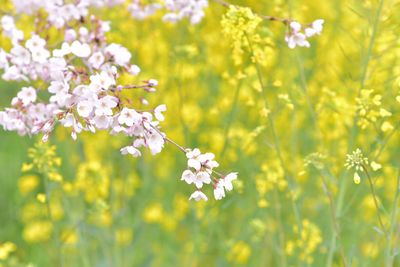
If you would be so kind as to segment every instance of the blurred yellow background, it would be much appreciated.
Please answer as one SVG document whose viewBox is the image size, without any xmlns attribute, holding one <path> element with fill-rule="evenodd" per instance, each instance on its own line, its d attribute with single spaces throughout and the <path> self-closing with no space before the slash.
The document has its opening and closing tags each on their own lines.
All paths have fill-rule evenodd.
<svg viewBox="0 0 400 267">
<path fill-rule="evenodd" d="M 97 12 L 100 17 L 111 21 L 112 30 L 107 36 L 111 41 L 122 44 L 132 52 L 132 62 L 140 66 L 143 71 L 138 78 L 122 77 L 125 84 L 155 77 L 159 82 L 158 91 L 149 98 L 150 103 L 165 103 L 168 108 L 162 127 L 170 137 L 186 147 L 195 147 L 215 153 L 223 171 L 239 171 L 239 178 L 234 189 L 223 201 L 188 202 L 192 189 L 179 179 L 187 159 L 177 148 L 167 144 L 163 152 L 155 156 L 148 153 L 137 159 L 120 155 L 119 150 L 129 139 L 102 132 L 82 134 L 75 143 L 66 129 L 58 128 L 48 144 L 41 144 L 40 137 L 30 138 L 8 132 L 0 131 L 0 266 L 280 266 L 343 266 L 344 261 L 350 266 L 399 266 L 399 216 L 395 211 L 399 204 L 395 201 L 400 153 L 399 118 L 400 100 L 400 1 L 348 0 L 314 1 L 309 0 L 235 1 L 231 3 L 250 8 L 257 14 L 272 15 L 308 22 L 321 18 L 325 20 L 323 35 L 310 39 L 311 48 L 289 49 L 284 39 L 286 26 L 278 22 L 256 21 L 242 14 L 239 21 L 226 15 L 227 9 L 211 1 L 202 23 L 193 26 L 185 20 L 176 24 L 163 23 L 160 14 L 143 21 L 135 21 L 125 9 L 120 7 Z M 387 233 L 380 229 L 375 205 L 365 173 L 361 173 L 361 182 L 357 186 L 353 181 L 354 171 L 345 169 L 346 155 L 359 147 L 375 166 L 370 171 L 377 193 L 381 214 Z M 7 106 L 22 84 L 2 82 L 1 107 Z M 137 97 L 137 93 L 129 91 L 127 97 Z M 1 39 L 1 46 L 9 45 Z M 29 34 L 29 25 L 24 28 Z"/>
</svg>

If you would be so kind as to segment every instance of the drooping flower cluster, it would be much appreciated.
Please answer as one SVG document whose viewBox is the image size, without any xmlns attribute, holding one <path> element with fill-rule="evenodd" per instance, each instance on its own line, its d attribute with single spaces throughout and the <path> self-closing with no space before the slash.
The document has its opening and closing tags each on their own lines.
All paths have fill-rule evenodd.
<svg viewBox="0 0 400 267">
<path fill-rule="evenodd" d="M 160 129 L 159 123 L 164 120 L 165 104 L 160 104 L 153 109 L 145 107 L 150 103 L 143 97 L 134 100 L 126 98 L 122 93 L 123 90 L 140 90 L 146 93 L 155 92 L 158 82 L 154 79 L 148 79 L 136 85 L 122 85 L 117 81 L 122 74 L 137 76 L 140 72 L 140 67 L 131 63 L 131 54 L 126 48 L 119 44 L 107 42 L 106 34 L 110 29 L 110 23 L 99 19 L 87 12 L 90 5 L 115 4 L 121 1 L 80 1 L 77 5 L 66 4 L 62 1 L 55 1 L 58 8 L 69 6 L 78 13 L 74 16 L 65 18 L 64 22 L 73 18 L 77 20 L 74 24 L 68 25 L 52 19 L 52 14 L 48 14 L 44 28 L 38 26 L 28 38 L 17 27 L 12 16 L 6 15 L 1 18 L 2 32 L 11 40 L 12 46 L 9 52 L 0 47 L 0 70 L 3 70 L 2 79 L 9 81 L 24 81 L 28 83 L 36 82 L 41 87 L 24 86 L 11 101 L 11 106 L 0 112 L 0 124 L 5 130 L 17 132 L 21 135 L 43 134 L 42 140 L 47 141 L 57 124 L 70 129 L 72 138 L 76 140 L 79 133 L 86 131 L 95 132 L 99 130 L 107 130 L 111 135 L 121 134 L 131 138 L 132 142 L 120 150 L 121 154 L 129 154 L 135 157 L 141 156 L 140 148 L 146 147 L 154 154 L 160 153 L 168 139 Z M 200 189 L 204 183 L 211 183 L 212 168 L 219 166 L 213 159 L 214 155 L 210 153 L 201 156 L 194 151 L 192 162 L 199 162 L 195 169 L 198 180 L 192 182 Z M 17 2 L 16 10 L 27 13 L 44 9 L 49 12 L 54 1 L 26 1 Z M 52 27 L 57 27 L 63 35 L 62 41 L 55 44 L 48 42 Z"/>
<path fill-rule="evenodd" d="M 67 22 L 74 20 L 78 20 L 85 17 L 89 14 L 89 8 L 93 7 L 97 7 L 97 8 L 110 6 L 119 5 L 125 2 L 125 0 L 90 0 L 70 1 L 70 2 L 62 0 L 13 0 L 13 3 L 16 10 L 19 13 L 33 14 L 41 9 L 43 9 L 47 14 L 47 21 L 52 25 L 58 28 L 62 28 Z"/>
<path fill-rule="evenodd" d="M 117 79 L 122 72 L 127 72 L 136 76 L 140 71 L 138 66 L 130 64 L 131 54 L 127 49 L 118 44 L 106 42 L 105 33 L 110 29 L 109 24 L 92 17 L 92 21 L 97 27 L 93 30 L 81 26 L 77 32 L 72 28 L 66 29 L 64 41 L 59 48 L 50 50 L 46 41 L 36 34 L 24 42 L 16 42 L 9 53 L 1 50 L 6 60 L 2 66 L 5 71 L 2 77 L 6 80 L 36 80 L 40 79 L 49 83 L 47 90 L 50 94 L 49 103 L 37 102 L 37 90 L 32 87 L 24 87 L 12 101 L 12 107 L 0 113 L 0 124 L 7 130 L 18 131 L 20 135 L 44 133 L 43 140 L 47 140 L 58 120 L 63 127 L 71 128 L 71 136 L 76 139 L 78 133 L 84 131 L 109 130 L 112 134 L 121 133 L 134 138 L 132 145 L 136 150 L 130 147 L 122 149 L 122 153 L 127 153 L 137 156 L 141 154 L 136 149 L 143 146 L 149 148 L 153 154 L 160 152 L 164 144 L 163 134 L 157 130 L 159 120 L 163 120 L 162 112 L 166 110 L 165 105 L 161 105 L 153 110 L 139 112 L 132 108 L 124 107 L 125 102 L 120 95 L 120 91 L 124 89 L 138 88 L 150 92 L 155 91 L 156 80 L 151 79 L 138 86 L 123 86 L 117 84 Z"/>
<path fill-rule="evenodd" d="M 232 181 L 237 179 L 237 173 L 231 173 L 227 175 L 223 175 L 213 170 L 220 165 L 214 160 L 215 156 L 213 153 L 208 153 L 202 154 L 198 148 L 194 149 L 187 149 L 186 158 L 187 156 L 188 161 L 187 163 L 188 169 L 183 172 L 181 179 L 182 180 L 189 184 L 194 184 L 197 190 L 191 195 L 189 199 L 193 199 L 197 201 L 202 200 L 208 201 L 207 196 L 202 192 L 203 184 L 212 184 L 214 191 L 214 196 L 217 201 L 225 197 L 225 190 L 230 191 L 233 189 Z"/>
<path fill-rule="evenodd" d="M 302 32 L 302 27 L 303 27 L 299 22 L 295 21 L 290 22 L 289 25 L 289 32 L 285 35 L 285 40 L 288 44 L 289 48 L 293 49 L 297 46 L 304 47 L 310 47 L 310 44 L 307 38 L 317 35 L 320 35 L 323 29 L 324 20 L 323 19 L 319 19 L 308 25 L 305 26 L 304 32 Z"/>
<path fill-rule="evenodd" d="M 168 12 L 162 17 L 164 21 L 172 22 L 174 23 L 186 18 L 188 18 L 191 24 L 197 24 L 201 21 L 204 16 L 204 9 L 208 7 L 208 0 L 164 0 L 159 3 L 150 3 L 146 5 L 143 5 L 140 0 L 133 0 L 129 6 L 129 10 L 134 18 L 142 20 L 154 14 L 160 9 L 164 9 Z"/>
</svg>

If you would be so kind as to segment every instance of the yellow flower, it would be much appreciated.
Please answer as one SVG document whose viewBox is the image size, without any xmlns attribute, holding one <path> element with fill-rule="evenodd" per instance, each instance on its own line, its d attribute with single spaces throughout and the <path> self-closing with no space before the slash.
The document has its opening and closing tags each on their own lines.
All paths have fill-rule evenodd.
<svg viewBox="0 0 400 267">
<path fill-rule="evenodd" d="M 143 218 L 145 222 L 150 223 L 157 223 L 161 222 L 164 216 L 164 212 L 161 203 L 154 203 L 152 204 L 151 204 L 147 207 L 146 208 L 143 213 Z"/>
<path fill-rule="evenodd" d="M 248 261 L 251 255 L 251 249 L 249 245 L 243 241 L 237 241 L 232 247 L 229 253 L 228 254 L 228 260 L 231 262 L 241 264 L 246 264 Z"/>
<path fill-rule="evenodd" d="M 115 231 L 115 240 L 118 245 L 122 246 L 126 246 L 130 244 L 132 242 L 133 238 L 133 233 L 132 229 L 128 228 L 120 228 Z"/>
<path fill-rule="evenodd" d="M 18 182 L 19 191 L 24 195 L 25 195 L 31 192 L 36 189 L 39 183 L 39 178 L 35 175 L 25 175 L 21 177 L 20 178 Z"/>
<path fill-rule="evenodd" d="M 22 172 L 26 172 L 32 170 L 33 166 L 33 164 L 23 163 L 21 169 Z"/>
<path fill-rule="evenodd" d="M 78 242 L 79 238 L 79 236 L 76 230 L 71 228 L 72 229 L 64 229 L 62 230 L 60 240 L 64 243 L 62 244 L 70 245 L 74 245 Z"/>
<path fill-rule="evenodd" d="M 9 256 L 9 254 L 17 250 L 15 249 L 17 248 L 15 244 L 10 242 L 6 242 L 2 244 L 0 244 L 0 260 L 6 260 Z"/>
<path fill-rule="evenodd" d="M 46 195 L 42 193 L 40 193 L 36 195 L 36 199 L 41 203 L 45 203 L 46 201 Z"/>
<path fill-rule="evenodd" d="M 358 173 L 356 171 L 354 174 L 353 180 L 355 184 L 360 184 L 361 179 Z"/>
<path fill-rule="evenodd" d="M 374 172 L 375 171 L 376 171 L 382 168 L 382 165 L 374 161 L 372 161 L 370 165 Z"/>
<path fill-rule="evenodd" d="M 44 242 L 50 239 L 53 231 L 53 226 L 51 222 L 43 220 L 44 221 L 35 221 L 31 222 L 24 227 L 23 233 L 23 237 L 27 242 L 32 243 Z"/>
<path fill-rule="evenodd" d="M 381 130 L 384 132 L 386 132 L 394 129 L 394 127 L 390 122 L 386 121 L 381 125 Z"/>
</svg>

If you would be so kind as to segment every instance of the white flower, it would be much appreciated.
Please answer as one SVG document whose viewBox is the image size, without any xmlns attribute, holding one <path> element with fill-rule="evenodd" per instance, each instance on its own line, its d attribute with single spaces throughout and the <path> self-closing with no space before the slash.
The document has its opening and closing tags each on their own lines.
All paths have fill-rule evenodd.
<svg viewBox="0 0 400 267">
<path fill-rule="evenodd" d="M 7 54 L 4 50 L 0 48 L 0 67 L 1 69 L 5 68 L 7 69 L 9 65 L 9 63 L 7 59 Z"/>
<path fill-rule="evenodd" d="M 73 96 L 65 92 L 60 92 L 50 97 L 50 102 L 55 103 L 56 103 L 61 107 L 65 107 L 68 102 L 69 101 L 70 101 L 72 97 Z"/>
<path fill-rule="evenodd" d="M 91 57 L 90 57 L 88 61 L 91 66 L 96 69 L 99 69 L 104 62 L 105 59 L 102 53 L 100 52 L 95 52 L 97 53 L 93 53 Z"/>
<path fill-rule="evenodd" d="M 149 86 L 154 87 L 158 85 L 158 81 L 154 79 L 150 79 L 148 82 L 148 84 Z"/>
<path fill-rule="evenodd" d="M 36 91 L 33 87 L 23 87 L 21 91 L 17 94 L 17 97 L 21 100 L 24 105 L 27 105 L 36 101 L 37 96 Z"/>
<path fill-rule="evenodd" d="M 300 23 L 296 21 L 292 21 L 290 24 L 290 27 L 293 32 L 296 33 L 300 31 L 302 27 Z"/>
<path fill-rule="evenodd" d="M 134 109 L 124 108 L 123 109 L 118 117 L 118 121 L 121 125 L 125 124 L 128 126 L 132 126 L 137 123 L 142 119 L 142 116 L 137 112 Z"/>
<path fill-rule="evenodd" d="M 76 56 L 82 58 L 86 58 L 90 56 L 91 52 L 90 46 L 89 45 L 85 43 L 81 43 L 80 41 L 76 40 L 72 43 L 71 48 L 71 52 Z"/>
<path fill-rule="evenodd" d="M 71 133 L 71 137 L 75 140 L 77 139 L 77 133 L 79 133 L 81 132 L 83 128 L 81 123 L 77 121 L 72 113 L 68 113 L 64 118 L 60 120 L 60 122 L 65 128 L 71 127 L 73 128 Z"/>
<path fill-rule="evenodd" d="M 199 171 L 201 168 L 201 164 L 199 160 L 192 158 L 193 159 L 189 159 L 188 162 L 188 167 L 192 167 L 193 168 L 197 171 Z"/>
<path fill-rule="evenodd" d="M 166 105 L 164 104 L 157 106 L 154 111 L 154 114 L 157 120 L 161 121 L 165 121 L 163 120 L 165 119 L 163 114 L 161 113 L 166 111 Z"/>
<path fill-rule="evenodd" d="M 117 105 L 117 98 L 110 96 L 106 96 L 98 100 L 95 105 L 96 105 L 95 113 L 97 116 L 106 115 L 113 115 L 112 108 L 115 108 Z"/>
<path fill-rule="evenodd" d="M 99 74 L 98 74 L 90 76 L 90 80 L 91 82 L 90 87 L 97 91 L 102 90 L 100 89 L 108 90 L 110 86 L 115 85 L 115 81 L 114 77 L 107 72 L 105 71 L 103 71 Z"/>
<path fill-rule="evenodd" d="M 117 65 L 124 66 L 128 64 L 131 58 L 131 53 L 124 47 L 118 44 L 112 43 L 105 48 L 105 52 L 111 56 Z"/>
<path fill-rule="evenodd" d="M 128 70 L 129 73 L 136 76 L 137 75 L 139 74 L 141 70 L 139 66 L 135 65 L 131 65 Z"/>
<path fill-rule="evenodd" d="M 1 25 L 3 29 L 3 30 L 8 32 L 13 30 L 15 27 L 15 25 L 14 18 L 8 15 L 3 15 L 1 19 Z"/>
<path fill-rule="evenodd" d="M 192 150 L 188 150 L 186 154 L 186 157 L 189 159 L 191 159 L 200 155 L 201 153 L 201 151 L 197 148 L 196 148 Z"/>
<path fill-rule="evenodd" d="M 141 156 L 141 152 L 139 150 L 132 146 L 127 146 L 125 147 L 124 147 L 120 150 L 122 155 L 130 154 L 135 157 L 137 157 Z"/>
<path fill-rule="evenodd" d="M 54 49 L 53 52 L 53 56 L 56 57 L 65 57 L 63 56 L 67 55 L 71 53 L 71 47 L 68 43 L 64 42 L 61 47 L 61 49 Z"/>
<path fill-rule="evenodd" d="M 63 92 L 63 93 L 67 93 L 69 89 L 69 84 L 67 82 L 63 81 L 52 81 L 50 84 L 49 88 L 48 86 L 48 91 L 53 94 L 57 94 Z"/>
<path fill-rule="evenodd" d="M 70 127 L 74 125 L 76 121 L 74 116 L 72 115 L 74 114 L 68 113 L 64 118 L 60 120 L 61 124 L 65 127 Z"/>
<path fill-rule="evenodd" d="M 38 48 L 40 49 L 33 50 L 32 53 L 32 60 L 35 62 L 41 63 L 45 63 L 50 56 L 50 52 L 47 50 L 43 48 Z"/>
<path fill-rule="evenodd" d="M 105 115 L 100 115 L 102 116 L 95 116 L 94 119 L 93 118 L 95 124 L 98 129 L 106 129 L 110 126 L 111 122 L 111 118 L 110 117 Z"/>
<path fill-rule="evenodd" d="M 227 191 L 231 191 L 233 188 L 232 181 L 237 179 L 237 174 L 235 171 L 234 173 L 230 173 L 223 178 L 224 182 L 223 181 L 223 185 Z"/>
<path fill-rule="evenodd" d="M 41 50 L 45 47 L 46 43 L 46 41 L 38 36 L 39 35 L 33 35 L 30 39 L 26 41 L 25 46 L 32 52 L 37 50 Z"/>
<path fill-rule="evenodd" d="M 194 199 L 196 201 L 204 200 L 207 201 L 208 199 L 206 195 L 202 192 L 198 190 L 193 193 L 191 195 L 189 199 L 190 200 Z"/>
<path fill-rule="evenodd" d="M 186 183 L 191 184 L 192 184 L 195 179 L 196 179 L 196 175 L 190 170 L 185 170 L 182 175 L 181 178 L 182 181 L 183 179 Z"/>
<path fill-rule="evenodd" d="M 73 29 L 68 29 L 65 31 L 65 35 L 64 37 L 65 41 L 70 42 L 71 42 L 75 40 L 76 40 L 77 35 L 75 30 Z"/>
<path fill-rule="evenodd" d="M 146 140 L 147 144 L 153 155 L 158 153 L 161 152 L 162 149 L 164 145 L 164 138 L 161 134 L 157 132 L 153 132 L 150 136 L 146 138 Z"/>
<path fill-rule="evenodd" d="M 220 180 L 215 187 L 213 192 L 214 194 L 214 196 L 216 200 L 220 200 L 225 197 L 225 192 L 223 184 L 224 184 L 222 180 Z"/>
<path fill-rule="evenodd" d="M 317 19 L 319 20 L 315 20 L 311 25 L 311 27 L 305 29 L 305 33 L 307 37 L 311 37 L 317 34 L 318 35 L 320 35 L 323 29 L 324 20 L 322 19 Z"/>
<path fill-rule="evenodd" d="M 291 35 L 287 36 L 286 37 L 285 39 L 288 44 L 289 48 L 293 49 L 294 48 L 297 46 L 304 47 L 310 47 L 310 43 L 307 40 L 305 35 L 301 33 L 297 33 L 297 32 Z"/>
<path fill-rule="evenodd" d="M 23 47 L 18 45 L 16 46 L 14 46 L 11 50 L 12 59 L 11 60 L 14 64 L 18 65 L 29 64 L 31 61 L 31 55 L 29 51 Z"/>
<path fill-rule="evenodd" d="M 202 188 L 203 184 L 203 183 L 208 184 L 212 183 L 211 182 L 211 178 L 209 173 L 202 171 L 201 171 L 197 173 L 196 174 L 193 180 L 194 183 L 198 189 Z"/>
<path fill-rule="evenodd" d="M 93 109 L 93 103 L 87 100 L 82 100 L 84 101 L 80 101 L 77 106 L 77 111 L 79 115 L 85 118 L 89 117 Z"/>
</svg>

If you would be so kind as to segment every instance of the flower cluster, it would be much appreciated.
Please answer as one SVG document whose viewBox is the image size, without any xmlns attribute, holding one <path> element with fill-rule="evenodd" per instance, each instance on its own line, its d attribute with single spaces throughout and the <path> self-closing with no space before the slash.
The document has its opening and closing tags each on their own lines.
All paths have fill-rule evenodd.
<svg viewBox="0 0 400 267">
<path fill-rule="evenodd" d="M 249 42 L 253 43 L 259 42 L 263 38 L 257 33 L 257 28 L 263 20 L 258 15 L 253 13 L 253 12 L 250 8 L 231 5 L 226 13 L 222 18 L 221 22 L 222 30 L 223 35 L 229 38 L 233 52 L 232 51 L 232 56 L 235 64 L 240 65 L 243 61 L 243 57 L 244 51 L 249 50 Z"/>
<path fill-rule="evenodd" d="M 359 184 L 361 179 L 361 178 L 358 173 L 358 171 L 364 171 L 365 166 L 368 165 L 368 158 L 363 155 L 362 151 L 358 148 L 350 154 L 345 155 L 347 156 L 345 166 L 348 169 L 355 168 L 356 171 L 355 171 L 353 179 L 355 184 Z"/>
<path fill-rule="evenodd" d="M 299 22 L 295 21 L 290 22 L 289 25 L 289 32 L 285 35 L 285 40 L 288 44 L 289 48 L 293 49 L 297 46 L 304 47 L 310 47 L 310 43 L 308 42 L 307 38 L 311 37 L 315 35 L 320 35 L 323 29 L 324 20 L 323 19 L 319 19 L 314 21 L 314 22 L 310 24 L 305 26 L 304 33 L 302 31 L 302 26 Z"/>
<path fill-rule="evenodd" d="M 347 156 L 345 167 L 347 167 L 347 169 L 350 169 L 354 167 L 356 170 L 357 171 L 362 171 L 364 167 L 364 166 L 368 164 L 368 158 L 363 155 L 362 151 L 358 148 L 350 154 L 345 155 Z"/>
<path fill-rule="evenodd" d="M 171 140 L 160 130 L 159 123 L 164 120 L 166 105 L 161 104 L 153 108 L 146 108 L 149 104 L 143 95 L 134 100 L 124 97 L 123 90 L 137 90 L 144 93 L 155 93 L 158 82 L 154 79 L 147 79 L 138 84 L 121 85 L 118 80 L 121 75 L 137 76 L 140 72 L 140 68 L 131 62 L 131 53 L 120 44 L 107 42 L 106 34 L 110 29 L 110 23 L 99 19 L 93 15 L 88 14 L 90 6 L 96 6 L 116 4 L 122 1 L 86 0 L 75 5 L 45 1 L 40 2 L 27 0 L 16 3 L 16 10 L 25 13 L 43 8 L 48 14 L 46 26 L 38 28 L 27 38 L 17 27 L 12 16 L 6 15 L 1 19 L 3 31 L 13 44 L 9 52 L 0 47 L 0 70 L 4 71 L 2 78 L 8 81 L 22 81 L 40 84 L 40 89 L 29 86 L 23 87 L 11 101 L 11 106 L 0 112 L 0 124 L 5 130 L 17 132 L 21 135 L 43 134 L 42 141 L 47 142 L 57 123 L 71 130 L 71 136 L 75 141 L 79 133 L 84 131 L 95 132 L 102 129 L 113 135 L 119 134 L 132 138 L 131 143 L 120 149 L 121 154 L 139 157 L 142 153 L 139 149 L 146 147 L 154 154 L 161 152 L 166 140 Z M 211 183 L 212 169 L 219 164 L 213 160 L 214 155 L 210 153 L 203 155 L 194 151 L 191 160 L 197 178 L 192 181 L 200 189 L 204 183 Z M 63 39 L 55 44 L 49 43 L 52 27 L 58 28 L 63 35 Z M 58 21 L 52 18 L 52 7 L 57 9 L 63 8 L 72 16 L 62 15 Z M 175 11 L 185 7 L 184 3 L 170 1 L 167 6 Z M 75 23 L 70 25 L 64 24 L 70 19 L 76 19 Z M 231 190 L 232 186 L 229 182 L 224 188 Z M 225 181 L 233 180 L 232 176 Z"/>
<path fill-rule="evenodd" d="M 142 4 L 140 0 L 133 0 L 128 8 L 130 12 L 134 18 L 142 20 L 154 14 L 160 9 L 164 9 L 168 12 L 162 17 L 164 21 L 172 22 L 174 23 L 186 18 L 188 18 L 191 24 L 197 24 L 201 21 L 204 16 L 204 9 L 208 7 L 208 0 L 164 0 L 159 3 L 152 3 L 145 5 Z"/>
<path fill-rule="evenodd" d="M 58 28 L 62 28 L 70 21 L 74 20 L 78 20 L 82 18 L 87 16 L 91 7 L 103 7 L 110 6 L 119 5 L 125 2 L 125 0 L 86 0 L 78 1 L 75 3 L 68 3 L 68 1 L 58 0 L 43 0 L 39 1 L 35 0 L 13 0 L 14 7 L 18 13 L 25 13 L 30 15 L 35 13 L 41 10 L 41 9 L 45 11 L 47 15 L 47 21 L 52 25 Z"/>
<path fill-rule="evenodd" d="M 188 160 L 187 165 L 188 169 L 183 172 L 181 179 L 182 180 L 189 184 L 194 184 L 197 190 L 191 195 L 189 199 L 193 199 L 197 201 L 202 200 L 208 201 L 207 197 L 201 190 L 204 184 L 213 184 L 214 194 L 215 199 L 219 200 L 225 197 L 225 190 L 230 191 L 233 189 L 232 181 L 237 179 L 237 173 L 230 173 L 225 176 L 213 170 L 220 165 L 214 160 L 215 156 L 213 153 L 208 153 L 202 154 L 198 148 L 192 150 L 187 148 L 186 156 Z M 215 174 L 218 178 L 214 178 Z"/>
<path fill-rule="evenodd" d="M 58 48 L 50 50 L 46 41 L 35 33 L 23 45 L 22 41 L 15 44 L 9 53 L 1 50 L 6 62 L 2 65 L 4 70 L 3 79 L 8 80 L 23 80 L 27 81 L 40 79 L 48 83 L 47 91 L 50 95 L 49 102 L 37 101 L 37 90 L 32 87 L 24 87 L 12 101 L 12 107 L 0 113 L 0 124 L 7 130 L 18 131 L 20 135 L 44 133 L 43 140 L 46 141 L 54 129 L 54 125 L 58 121 L 65 127 L 72 129 L 71 134 L 73 139 L 77 139 L 77 134 L 83 131 L 109 130 L 112 134 L 121 133 L 135 138 L 131 145 L 120 150 L 124 154 L 141 155 L 136 149 L 144 146 L 149 148 L 153 154 L 160 152 L 164 143 L 163 134 L 156 129 L 160 120 L 164 119 L 161 113 L 166 110 L 165 105 L 161 105 L 153 110 L 143 111 L 137 111 L 124 105 L 128 102 L 122 98 L 120 92 L 124 89 L 142 89 L 148 92 L 153 92 L 158 83 L 153 79 L 145 81 L 140 85 L 118 85 L 117 80 L 120 74 L 126 72 L 132 75 L 136 75 L 141 71 L 138 66 L 130 64 L 131 54 L 127 49 L 118 44 L 106 42 L 105 33 L 110 29 L 109 24 L 91 16 L 91 22 L 96 25 L 95 29 L 91 30 L 82 26 L 76 31 L 71 28 L 65 30 L 64 42 Z M 144 99 L 143 103 L 148 104 Z"/>
</svg>

